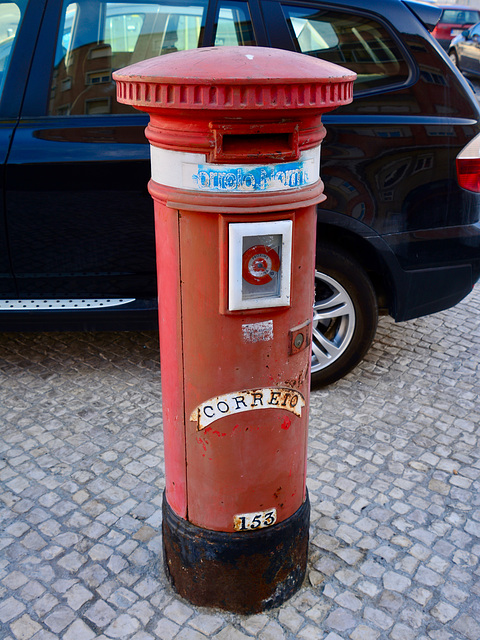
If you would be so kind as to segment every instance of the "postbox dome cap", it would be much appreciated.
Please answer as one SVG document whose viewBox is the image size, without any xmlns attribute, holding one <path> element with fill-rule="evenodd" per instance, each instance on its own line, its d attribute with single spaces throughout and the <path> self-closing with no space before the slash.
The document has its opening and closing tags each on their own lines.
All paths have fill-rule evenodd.
<svg viewBox="0 0 480 640">
<path fill-rule="evenodd" d="M 355 80 L 356 74 L 341 66 L 303 54 L 279 49 L 250 46 L 227 46 L 195 49 L 173 53 L 145 60 L 127 67 L 115 73 L 113 77 L 117 80 L 128 78 L 132 79 L 178 83 L 192 82 L 200 84 L 224 81 L 251 84 L 260 81 L 281 81 L 285 83 L 310 82 L 315 81 L 323 83 Z"/>
<path fill-rule="evenodd" d="M 239 47 L 211 47 L 178 52 L 145 60 L 115 72 L 112 76 L 117 83 L 117 100 L 145 111 L 169 108 L 194 109 L 244 109 L 266 107 L 278 110 L 292 107 L 327 110 L 351 102 L 355 73 L 341 66 L 303 54 L 272 48 L 248 46 Z"/>
</svg>

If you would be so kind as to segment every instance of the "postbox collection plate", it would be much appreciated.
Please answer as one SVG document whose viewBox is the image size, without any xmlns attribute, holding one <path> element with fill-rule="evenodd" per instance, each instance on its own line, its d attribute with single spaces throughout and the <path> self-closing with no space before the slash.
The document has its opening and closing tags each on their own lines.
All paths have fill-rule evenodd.
<svg viewBox="0 0 480 640">
<path fill-rule="evenodd" d="M 229 223 L 229 262 L 228 271 L 229 295 L 229 311 L 275 307 L 290 306 L 292 236 L 293 220 L 277 220 L 271 222 Z"/>
</svg>

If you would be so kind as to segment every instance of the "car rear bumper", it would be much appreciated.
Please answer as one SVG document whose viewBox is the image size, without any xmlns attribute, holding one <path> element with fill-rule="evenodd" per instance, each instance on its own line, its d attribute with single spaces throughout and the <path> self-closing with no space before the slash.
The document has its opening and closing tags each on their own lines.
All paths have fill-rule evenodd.
<svg viewBox="0 0 480 640">
<path fill-rule="evenodd" d="M 396 321 L 403 321 L 444 310 L 455 305 L 471 292 L 480 275 L 480 223 L 469 225 L 426 230 L 382 237 L 396 258 L 398 269 L 394 275 L 396 291 L 390 312 Z"/>
</svg>

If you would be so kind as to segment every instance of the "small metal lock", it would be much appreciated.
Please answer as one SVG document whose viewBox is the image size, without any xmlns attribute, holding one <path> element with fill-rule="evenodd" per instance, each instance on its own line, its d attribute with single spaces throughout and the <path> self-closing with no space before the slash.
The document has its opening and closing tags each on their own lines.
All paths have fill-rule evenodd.
<svg viewBox="0 0 480 640">
<path fill-rule="evenodd" d="M 294 341 L 294 346 L 297 348 L 295 349 L 300 349 L 304 341 L 304 337 L 303 333 L 298 333 L 295 338 Z"/>
<path fill-rule="evenodd" d="M 290 355 L 293 355 L 301 351 L 302 351 L 310 345 L 310 334 L 308 328 L 310 324 L 310 319 L 301 324 L 289 330 L 289 351 Z"/>
</svg>

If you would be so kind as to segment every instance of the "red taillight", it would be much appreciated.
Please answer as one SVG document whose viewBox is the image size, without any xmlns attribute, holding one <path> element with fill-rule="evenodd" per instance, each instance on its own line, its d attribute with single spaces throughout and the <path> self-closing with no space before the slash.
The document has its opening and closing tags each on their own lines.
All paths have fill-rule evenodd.
<svg viewBox="0 0 480 640">
<path fill-rule="evenodd" d="M 458 182 L 461 187 L 474 192 L 480 192 L 480 158 L 469 158 L 463 159 L 458 156 L 456 161 L 457 167 L 457 176 Z"/>
<path fill-rule="evenodd" d="M 457 177 L 459 185 L 463 188 L 470 191 L 480 193 L 480 133 L 458 154 L 456 159 Z"/>
</svg>

